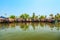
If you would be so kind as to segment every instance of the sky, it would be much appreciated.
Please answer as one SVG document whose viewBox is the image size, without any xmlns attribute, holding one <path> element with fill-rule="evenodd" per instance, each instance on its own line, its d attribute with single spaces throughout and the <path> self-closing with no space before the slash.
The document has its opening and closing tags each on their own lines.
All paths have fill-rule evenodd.
<svg viewBox="0 0 60 40">
<path fill-rule="evenodd" d="M 8 16 L 12 15 L 19 16 L 24 13 L 26 13 L 30 15 L 31 17 L 32 15 L 33 11 L 36 15 L 47 15 L 47 16 L 52 13 L 52 14 L 56 15 L 54 14 L 60 13 L 60 0 L 0 0 L 0 16 Z"/>
</svg>

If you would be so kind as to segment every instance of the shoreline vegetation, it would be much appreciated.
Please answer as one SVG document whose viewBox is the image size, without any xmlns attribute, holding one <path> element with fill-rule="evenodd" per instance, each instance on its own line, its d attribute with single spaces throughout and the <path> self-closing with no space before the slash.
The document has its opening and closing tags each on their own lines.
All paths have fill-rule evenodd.
<svg viewBox="0 0 60 40">
<path fill-rule="evenodd" d="M 18 22 L 16 23 L 21 22 L 44 22 L 53 23 L 60 22 L 60 14 L 58 12 L 56 15 L 50 14 L 49 17 L 43 15 L 39 16 L 36 16 L 34 12 L 32 16 L 28 15 L 30 14 L 25 13 L 23 14 L 22 14 L 18 17 L 14 16 L 16 15 L 12 15 L 9 17 L 5 17 L 1 16 L 0 19 L 0 23 L 9 23 Z"/>
</svg>

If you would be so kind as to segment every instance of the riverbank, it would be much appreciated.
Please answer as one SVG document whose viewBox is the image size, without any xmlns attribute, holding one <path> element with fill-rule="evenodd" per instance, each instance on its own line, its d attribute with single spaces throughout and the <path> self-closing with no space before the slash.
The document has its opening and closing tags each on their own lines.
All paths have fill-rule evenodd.
<svg viewBox="0 0 60 40">
<path fill-rule="evenodd" d="M 20 22 L 44 22 L 53 23 L 60 22 L 60 14 L 58 12 L 56 15 L 50 14 L 49 17 L 41 15 L 42 16 L 36 16 L 34 12 L 32 16 L 29 16 L 29 15 L 25 13 L 26 14 L 22 14 L 18 17 L 17 17 L 13 15 L 12 15 L 9 17 L 5 17 L 1 16 L 0 19 L 0 23 L 7 23 Z"/>
<path fill-rule="evenodd" d="M 2 18 L 4 19 L 0 19 L 0 23 L 9 23 L 18 22 L 16 23 L 23 22 L 46 22 L 51 23 L 60 22 L 60 20 L 50 19 L 19 19 L 21 18 L 16 19 L 6 18 Z"/>
</svg>

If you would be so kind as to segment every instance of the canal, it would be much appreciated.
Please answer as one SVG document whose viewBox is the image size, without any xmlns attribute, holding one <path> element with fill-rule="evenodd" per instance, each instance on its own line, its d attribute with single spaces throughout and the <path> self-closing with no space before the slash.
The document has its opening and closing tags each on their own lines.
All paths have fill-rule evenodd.
<svg viewBox="0 0 60 40">
<path fill-rule="evenodd" d="M 7 23 L 9 24 L 5 23 L 3 23 L 1 24 L 0 22 L 0 40 L 60 40 L 60 23 L 54 23 L 56 24 L 49 23 L 45 23 L 39 22 L 41 23 Z"/>
</svg>

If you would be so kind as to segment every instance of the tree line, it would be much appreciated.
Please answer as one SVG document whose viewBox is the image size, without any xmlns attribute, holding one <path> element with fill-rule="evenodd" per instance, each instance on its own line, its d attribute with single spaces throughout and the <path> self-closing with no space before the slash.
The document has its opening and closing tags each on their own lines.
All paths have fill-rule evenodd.
<svg viewBox="0 0 60 40">
<path fill-rule="evenodd" d="M 49 18 L 45 15 L 44 17 L 44 15 L 36 16 L 34 12 L 32 16 L 28 15 L 30 14 L 25 13 L 23 14 L 22 14 L 18 17 L 17 17 L 14 15 L 9 16 L 9 18 L 14 18 L 12 19 L 17 18 L 21 18 L 26 19 L 30 18 L 35 19 L 44 19 Z M 57 19 L 55 20 L 60 19 L 60 14 L 58 13 L 55 15 L 51 14 L 49 15 L 51 19 Z"/>
</svg>

